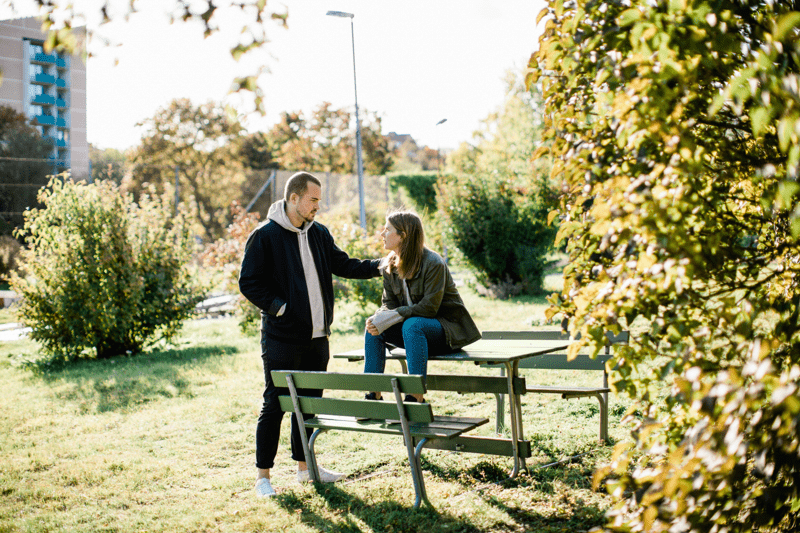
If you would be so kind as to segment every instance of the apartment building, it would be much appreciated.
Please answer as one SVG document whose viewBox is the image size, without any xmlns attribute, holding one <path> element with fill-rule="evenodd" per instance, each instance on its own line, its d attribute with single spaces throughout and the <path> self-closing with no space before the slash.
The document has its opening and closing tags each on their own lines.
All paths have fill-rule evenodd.
<svg viewBox="0 0 800 533">
<path fill-rule="evenodd" d="M 54 52 L 46 53 L 43 46 L 46 36 L 41 30 L 41 21 L 34 17 L 0 21 L 0 67 L 2 71 L 2 81 L 0 85 L 0 105 L 8 106 L 26 115 L 53 148 L 49 157 L 56 172 L 70 170 L 74 179 L 89 179 L 89 158 L 86 128 L 86 65 L 81 57 L 64 55 Z"/>
</svg>

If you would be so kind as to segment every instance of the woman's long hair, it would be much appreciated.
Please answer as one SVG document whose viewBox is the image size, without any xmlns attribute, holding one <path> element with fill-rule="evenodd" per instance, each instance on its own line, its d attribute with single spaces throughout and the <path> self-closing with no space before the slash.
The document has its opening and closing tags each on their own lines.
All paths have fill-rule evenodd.
<svg viewBox="0 0 800 533">
<path fill-rule="evenodd" d="M 391 212 L 387 215 L 387 222 L 395 229 L 402 239 L 398 255 L 392 251 L 387 257 L 387 272 L 391 273 L 394 268 L 400 276 L 406 279 L 413 277 L 419 270 L 422 263 L 425 239 L 423 225 L 419 216 L 412 212 L 399 210 Z"/>
</svg>

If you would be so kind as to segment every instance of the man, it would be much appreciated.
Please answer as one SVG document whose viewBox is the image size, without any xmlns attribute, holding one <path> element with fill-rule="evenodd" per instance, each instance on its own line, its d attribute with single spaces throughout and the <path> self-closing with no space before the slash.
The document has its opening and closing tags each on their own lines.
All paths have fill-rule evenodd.
<svg viewBox="0 0 800 533">
<path fill-rule="evenodd" d="M 364 279 L 380 276 L 378 267 L 380 260 L 353 260 L 335 245 L 332 236 L 326 227 L 314 221 L 321 197 L 321 182 L 310 173 L 300 172 L 293 175 L 286 184 L 284 198 L 270 207 L 267 223 L 263 224 L 250 235 L 246 244 L 239 280 L 240 293 L 262 310 L 261 345 L 265 379 L 264 400 L 256 431 L 256 465 L 257 469 L 256 494 L 264 497 L 276 494 L 270 483 L 270 470 L 274 465 L 283 414 L 277 397 L 288 392 L 274 387 L 270 374 L 272 370 L 326 371 L 329 355 L 328 339 L 333 315 L 333 297 L 332 274 L 345 278 Z M 298 462 L 298 482 L 309 481 L 297 418 L 291 414 L 291 442 L 292 458 Z M 335 482 L 344 475 L 319 468 L 322 482 Z M 322 391 L 315 390 L 303 394 L 321 396 Z"/>
</svg>

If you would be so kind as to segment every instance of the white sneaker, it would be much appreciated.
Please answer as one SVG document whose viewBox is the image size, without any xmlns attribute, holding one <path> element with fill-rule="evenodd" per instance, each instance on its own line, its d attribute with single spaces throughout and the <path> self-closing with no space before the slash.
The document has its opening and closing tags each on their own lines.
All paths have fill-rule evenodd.
<svg viewBox="0 0 800 533">
<path fill-rule="evenodd" d="M 271 485 L 269 478 L 261 478 L 256 481 L 255 487 L 256 497 L 268 497 L 275 496 L 276 492 Z"/>
<path fill-rule="evenodd" d="M 318 467 L 321 482 L 326 483 L 332 483 L 337 481 L 344 477 L 346 474 L 327 470 L 321 467 Z M 299 483 L 305 483 L 311 481 L 309 470 L 298 470 L 297 479 Z"/>
</svg>

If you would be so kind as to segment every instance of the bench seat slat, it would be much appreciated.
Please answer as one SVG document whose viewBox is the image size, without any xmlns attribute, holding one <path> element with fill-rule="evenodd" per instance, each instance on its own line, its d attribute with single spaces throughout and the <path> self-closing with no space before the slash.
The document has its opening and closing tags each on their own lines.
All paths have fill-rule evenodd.
<svg viewBox="0 0 800 533">
<path fill-rule="evenodd" d="M 375 418 L 373 419 L 397 419 L 398 415 L 396 403 L 364 400 L 306 397 L 302 396 L 298 398 L 302 412 L 320 415 L 332 415 Z M 404 403 L 406 416 L 410 422 L 430 423 L 434 420 L 430 404 Z M 282 410 L 289 412 L 293 412 L 293 404 L 290 396 L 278 396 Z"/>
<path fill-rule="evenodd" d="M 461 393 L 485 393 L 508 394 L 508 382 L 506 377 L 490 376 L 458 375 L 452 374 L 442 375 L 428 374 L 426 384 L 428 390 L 460 392 Z M 516 377 L 513 384 L 515 393 L 522 394 L 525 392 L 525 378 Z"/>
<path fill-rule="evenodd" d="M 548 393 L 570 395 L 593 395 L 599 393 L 605 393 L 610 392 L 610 388 L 600 387 L 568 387 L 546 386 L 538 386 L 534 387 L 529 387 L 526 392 L 537 393 Z"/>
<path fill-rule="evenodd" d="M 332 430 L 342 430 L 364 432 L 383 434 L 402 435 L 402 428 L 400 422 L 375 419 L 363 420 L 356 418 L 339 417 L 335 418 L 320 416 L 305 421 L 306 426 L 317 429 Z M 410 432 L 413 437 L 422 438 L 451 439 L 488 422 L 488 419 L 474 419 L 469 423 L 447 420 L 448 417 L 438 417 L 433 423 L 409 423 Z"/>
</svg>

